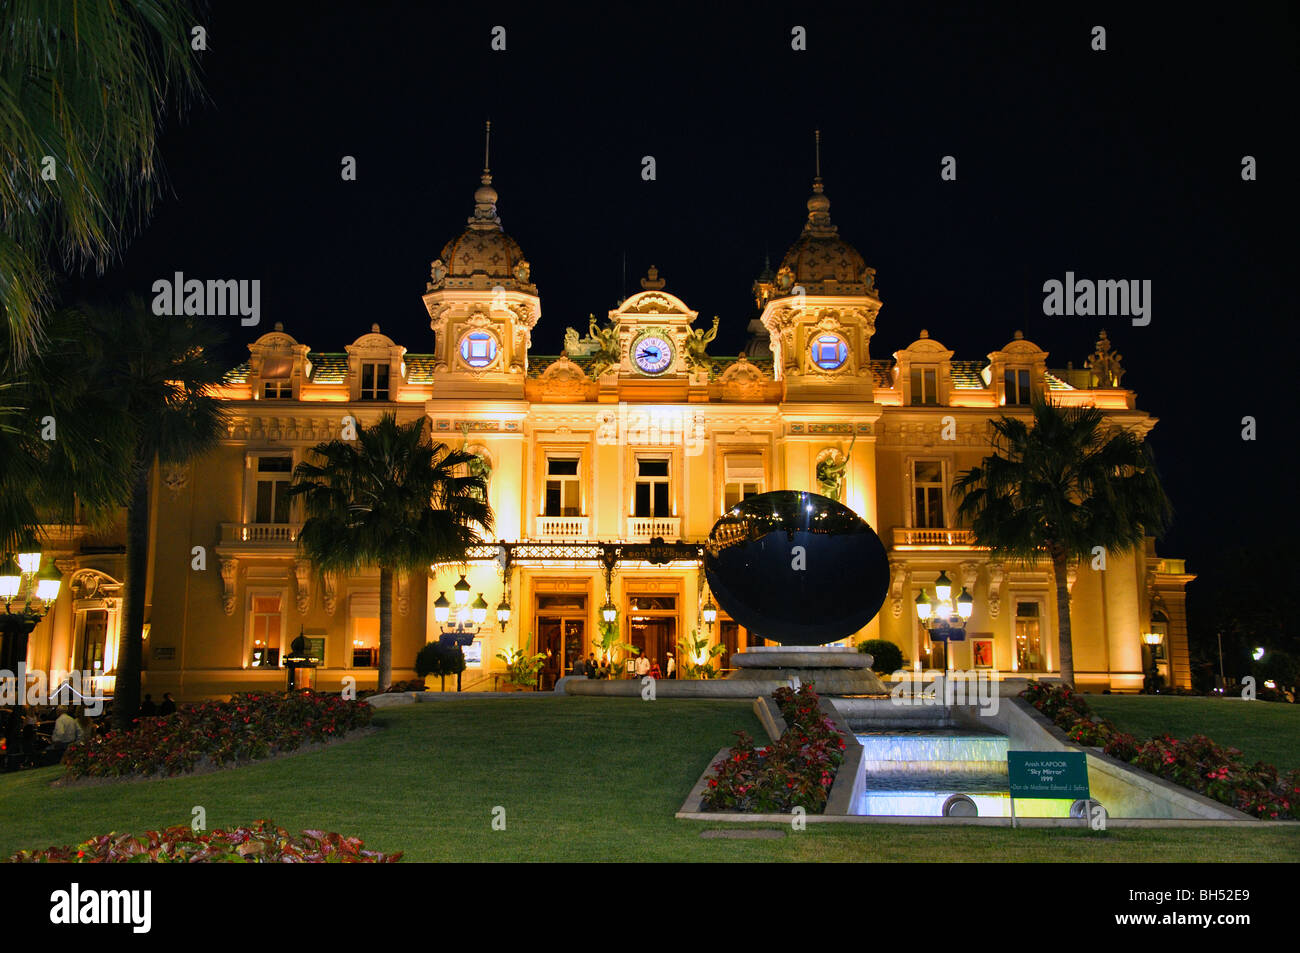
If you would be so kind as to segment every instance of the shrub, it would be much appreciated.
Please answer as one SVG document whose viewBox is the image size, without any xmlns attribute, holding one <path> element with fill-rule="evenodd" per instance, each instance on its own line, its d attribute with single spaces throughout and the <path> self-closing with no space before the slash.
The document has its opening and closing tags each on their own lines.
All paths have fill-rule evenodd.
<svg viewBox="0 0 1300 953">
<path fill-rule="evenodd" d="M 790 813 L 796 805 L 811 813 L 823 811 L 846 745 L 832 721 L 822 715 L 812 685 L 805 685 L 796 692 L 787 688 L 778 689 L 773 696 L 787 723 L 787 729 L 777 741 L 764 748 L 755 748 L 749 735 L 743 731 L 736 732 L 738 740 L 725 759 L 714 764 L 715 775 L 710 780 L 702 798 L 704 810 L 764 813 Z"/>
<path fill-rule="evenodd" d="M 5 860 L 9 863 L 109 863 L 132 862 L 181 863 L 396 863 L 402 858 L 402 852 L 390 854 L 365 849 L 362 840 L 317 830 L 306 830 L 296 837 L 266 820 L 258 820 L 253 826 L 197 833 L 187 826 L 177 826 L 161 831 L 148 831 L 143 837 L 112 833 L 92 838 L 74 847 L 62 846 L 33 851 L 19 851 Z"/>
<path fill-rule="evenodd" d="M 114 730 L 70 746 L 63 757 L 67 778 L 177 775 L 205 766 L 224 766 L 260 759 L 276 753 L 294 750 L 305 744 L 329 740 L 370 723 L 374 711 L 366 702 L 346 700 L 338 696 L 307 691 L 281 694 L 261 693 L 236 694 L 227 702 L 213 701 L 187 707 L 165 717 L 136 719 L 129 731 Z"/>
<path fill-rule="evenodd" d="M 872 639 L 859 643 L 858 651 L 873 655 L 872 670 L 880 674 L 891 674 L 902 668 L 903 658 L 901 649 L 891 641 L 880 639 Z"/>
<path fill-rule="evenodd" d="M 466 667 L 465 659 L 459 647 L 454 645 L 445 645 L 437 641 L 428 643 L 421 648 L 415 660 L 415 670 L 421 678 L 431 675 L 441 677 L 444 690 L 446 677 L 456 675 L 464 671 Z"/>
</svg>

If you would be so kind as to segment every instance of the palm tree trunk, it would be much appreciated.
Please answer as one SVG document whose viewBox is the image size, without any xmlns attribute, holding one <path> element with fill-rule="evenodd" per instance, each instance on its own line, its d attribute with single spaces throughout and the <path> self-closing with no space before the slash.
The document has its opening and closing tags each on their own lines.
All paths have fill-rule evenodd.
<svg viewBox="0 0 1300 953">
<path fill-rule="evenodd" d="M 149 482 L 151 467 L 142 461 L 137 461 L 127 508 L 126 569 L 124 584 L 123 617 L 120 630 L 118 659 L 113 708 L 115 726 L 126 730 L 138 713 L 141 699 L 142 657 L 142 633 L 144 621 L 148 566 Z"/>
<path fill-rule="evenodd" d="M 380 614 L 379 637 L 378 681 L 377 689 L 383 693 L 391 686 L 392 678 L 391 660 L 392 656 L 392 607 L 393 569 L 381 567 L 380 573 L 379 610 Z"/>
<path fill-rule="evenodd" d="M 1062 683 L 1070 687 L 1074 686 L 1074 675 L 1071 622 L 1067 556 L 1063 550 L 1054 550 L 1052 555 L 1057 597 L 1060 676 Z"/>
</svg>

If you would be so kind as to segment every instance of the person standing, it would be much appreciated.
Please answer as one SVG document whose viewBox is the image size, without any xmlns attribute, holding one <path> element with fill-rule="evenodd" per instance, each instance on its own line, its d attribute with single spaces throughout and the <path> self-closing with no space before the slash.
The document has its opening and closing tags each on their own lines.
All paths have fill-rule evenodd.
<svg viewBox="0 0 1300 953">
<path fill-rule="evenodd" d="M 672 652 L 667 652 L 666 673 L 666 677 L 669 679 L 676 679 L 676 663 Z"/>
<path fill-rule="evenodd" d="M 163 697 L 163 701 L 159 707 L 158 714 L 161 716 L 166 716 L 175 713 L 177 706 L 170 692 L 166 692 Z"/>
<path fill-rule="evenodd" d="M 644 677 L 650 675 L 651 665 L 647 656 L 643 654 L 638 659 L 636 663 L 635 672 L 638 677 Z"/>
<path fill-rule="evenodd" d="M 146 693 L 139 709 L 139 717 L 155 717 L 158 713 L 158 709 L 152 698 L 151 694 Z"/>
</svg>

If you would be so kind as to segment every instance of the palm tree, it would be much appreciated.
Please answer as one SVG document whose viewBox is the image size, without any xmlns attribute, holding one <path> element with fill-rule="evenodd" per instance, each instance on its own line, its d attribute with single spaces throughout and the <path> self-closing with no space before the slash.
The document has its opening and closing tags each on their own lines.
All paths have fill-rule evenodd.
<svg viewBox="0 0 1300 953">
<path fill-rule="evenodd" d="M 127 429 L 121 426 L 122 407 L 109 376 L 88 352 L 85 344 L 96 332 L 89 317 L 79 308 L 61 308 L 50 316 L 44 329 L 44 348 L 20 368 L 8 336 L 0 336 L 0 460 L 0 553 L 15 552 L 41 536 L 43 526 L 52 523 L 87 522 L 106 530 L 117 518 L 127 495 L 129 466 L 134 454 Z"/>
<path fill-rule="evenodd" d="M 0 59 L 0 277 L 0 329 L 21 360 L 41 341 L 40 326 L 52 303 L 50 259 L 60 257 L 65 265 L 94 264 L 101 272 L 142 224 L 161 185 L 157 146 L 165 113 L 172 104 L 183 108 L 199 94 L 199 54 L 191 49 L 192 29 L 205 21 L 188 0 L 124 0 L 112 3 L 45 2 L 0 4 L 0 31 L 5 49 Z"/>
<path fill-rule="evenodd" d="M 225 428 L 225 411 L 211 389 L 222 381 L 224 371 L 209 356 L 223 337 L 206 319 L 155 315 L 144 301 L 135 297 L 122 307 L 85 307 L 84 373 L 97 375 L 90 386 L 94 392 L 111 395 L 118 411 L 114 425 L 121 430 L 115 439 L 125 442 L 124 495 L 120 502 L 126 508 L 126 568 L 124 584 L 123 615 L 114 699 L 114 720 L 118 727 L 128 728 L 138 711 L 141 691 L 142 643 L 148 564 L 151 472 L 158 463 L 183 463 L 200 456 L 216 445 Z"/>
<path fill-rule="evenodd" d="M 392 590 L 395 571 L 418 570 L 435 563 L 464 562 L 466 547 L 480 541 L 479 530 L 491 533 L 494 518 L 486 497 L 486 479 L 470 468 L 475 455 L 431 441 L 427 416 L 400 426 L 391 412 L 370 427 L 359 427 L 355 440 L 335 440 L 319 444 L 311 450 L 321 461 L 298 464 L 289 494 L 303 496 L 306 517 L 299 539 L 301 549 L 320 571 L 353 572 L 365 567 L 378 567 L 380 574 L 380 606 L 378 688 L 385 691 L 392 683 Z"/>
<path fill-rule="evenodd" d="M 1108 425 L 1102 411 L 1092 407 L 1064 408 L 1040 399 L 1032 405 L 1033 424 L 1012 416 L 993 420 L 993 453 L 957 479 L 952 492 L 959 500 L 958 517 L 969 524 L 977 543 L 990 547 L 992 554 L 1030 565 L 1046 553 L 1053 567 L 1057 601 L 1061 681 L 1074 685 L 1067 568 L 1071 561 L 1093 557 L 1095 546 L 1119 555 L 1143 544 L 1147 536 L 1161 533 L 1172 512 L 1146 443 L 1130 432 Z"/>
</svg>

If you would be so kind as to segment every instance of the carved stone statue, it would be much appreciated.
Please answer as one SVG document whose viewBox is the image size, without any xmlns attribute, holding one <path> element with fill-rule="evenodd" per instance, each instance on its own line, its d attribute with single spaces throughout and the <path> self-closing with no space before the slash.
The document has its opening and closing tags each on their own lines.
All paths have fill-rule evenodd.
<svg viewBox="0 0 1300 953">
<path fill-rule="evenodd" d="M 1105 389 L 1120 387 L 1120 380 L 1125 372 L 1119 365 L 1123 355 L 1113 350 L 1104 328 L 1100 333 L 1095 352 L 1085 363 L 1085 368 L 1091 372 L 1094 386 Z"/>
<path fill-rule="evenodd" d="M 842 458 L 838 451 L 832 451 L 816 465 L 816 472 L 821 494 L 837 502 L 841 501 L 845 476 L 851 457 L 852 448 L 856 440 L 856 434 L 851 441 L 849 451 Z"/>
<path fill-rule="evenodd" d="M 617 364 L 621 358 L 617 324 L 613 324 L 603 329 L 599 328 L 594 315 L 589 315 L 589 336 L 596 344 L 593 352 L 593 360 L 588 373 L 593 377 L 599 377 L 604 371 Z"/>
<path fill-rule="evenodd" d="M 716 338 L 719 326 L 719 318 L 715 316 L 711 327 L 707 332 L 703 329 L 692 329 L 688 331 L 685 341 L 685 349 L 687 361 L 694 367 L 701 370 L 708 370 L 709 362 L 706 352 L 707 344 Z"/>
<path fill-rule="evenodd" d="M 440 258 L 431 262 L 430 275 L 430 280 L 427 284 L 427 290 L 435 290 L 441 287 L 448 273 L 448 270 Z"/>
</svg>

